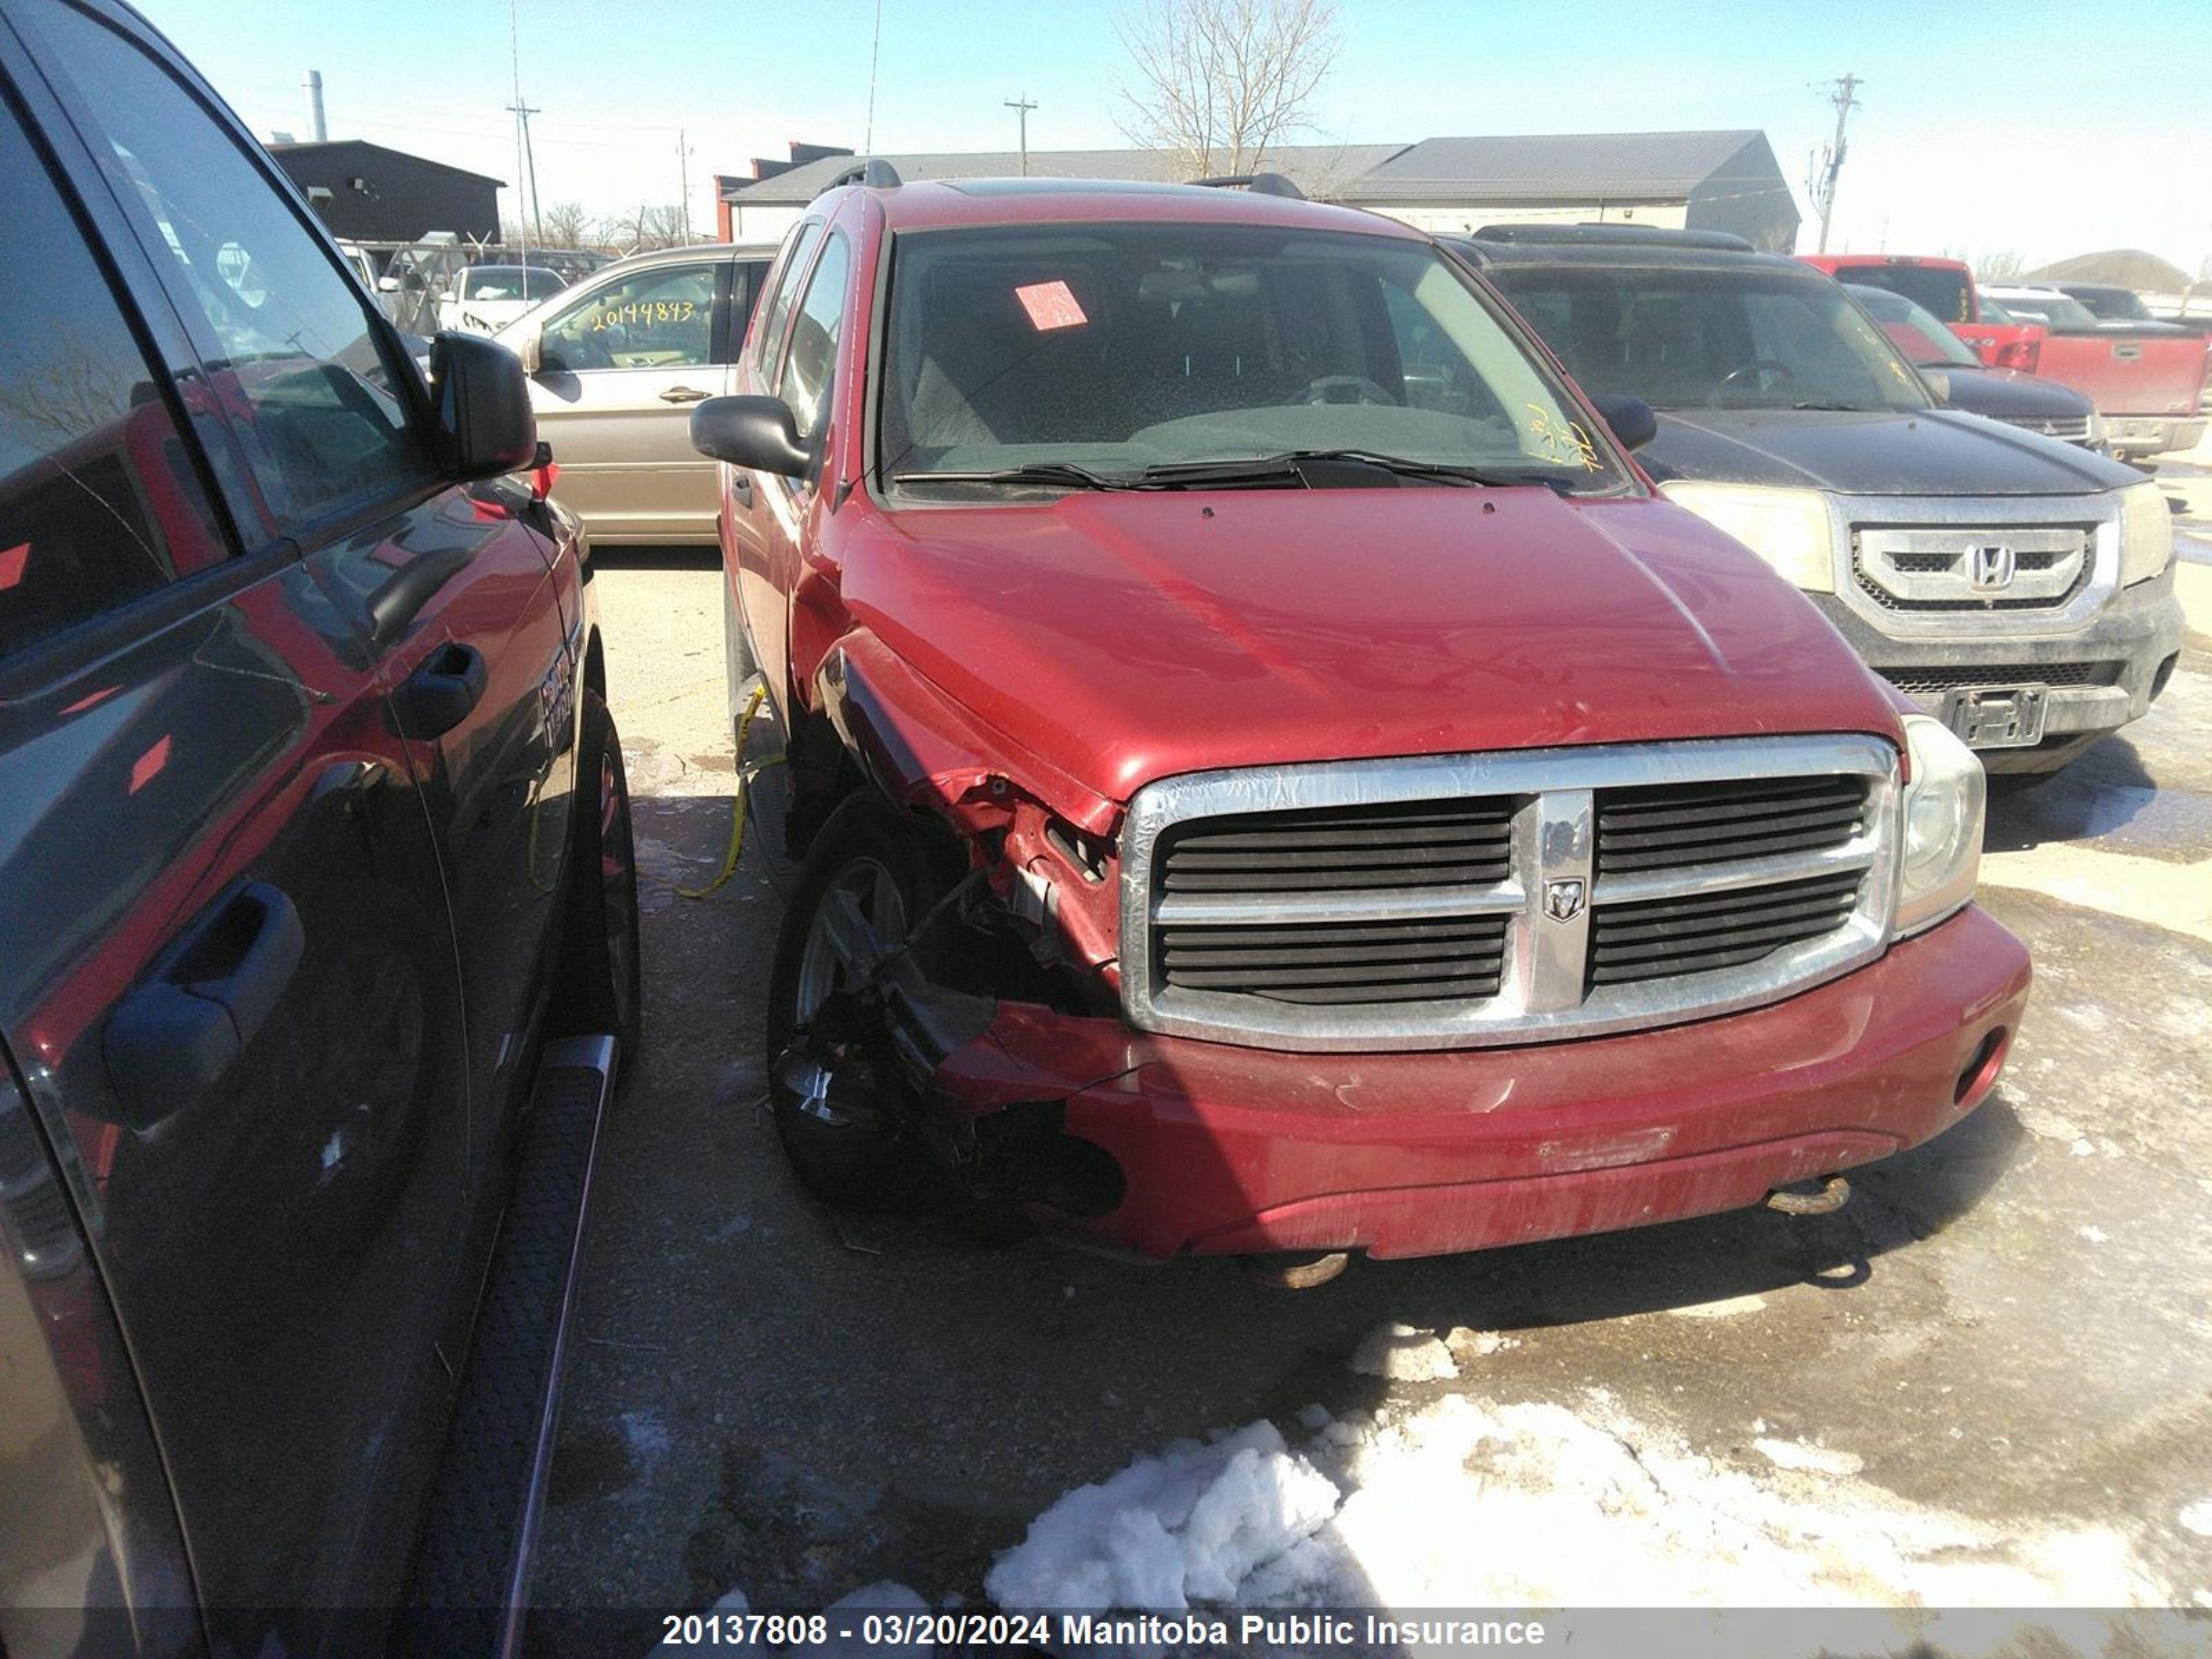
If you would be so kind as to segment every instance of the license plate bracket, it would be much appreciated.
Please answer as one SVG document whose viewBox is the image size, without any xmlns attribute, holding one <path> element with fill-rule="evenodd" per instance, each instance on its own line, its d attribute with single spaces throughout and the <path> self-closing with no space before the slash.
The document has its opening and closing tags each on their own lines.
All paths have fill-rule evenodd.
<svg viewBox="0 0 2212 1659">
<path fill-rule="evenodd" d="M 2048 687 L 2044 684 L 2001 688 L 1958 688 L 1948 693 L 1944 719 L 1951 730 L 1971 747 L 1990 749 L 2033 746 L 2043 738 Z"/>
</svg>

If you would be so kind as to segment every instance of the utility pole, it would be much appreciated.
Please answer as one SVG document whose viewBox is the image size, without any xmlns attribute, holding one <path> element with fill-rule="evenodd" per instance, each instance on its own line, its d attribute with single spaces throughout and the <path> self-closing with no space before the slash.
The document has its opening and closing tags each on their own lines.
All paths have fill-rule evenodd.
<svg viewBox="0 0 2212 1659">
<path fill-rule="evenodd" d="M 520 129 L 520 141 L 529 197 L 528 224 L 542 245 L 544 239 L 540 202 L 534 167 L 534 147 L 529 131 L 529 118 L 540 112 L 538 108 L 521 104 L 519 100 L 507 107 L 516 116 Z"/>
<path fill-rule="evenodd" d="M 520 72 L 519 28 L 516 0 L 509 0 L 511 64 L 514 101 L 507 107 L 516 117 L 518 190 L 521 190 L 526 179 L 530 199 L 530 218 L 518 212 L 518 225 L 521 236 L 521 262 L 526 264 L 532 220 L 538 211 L 537 190 L 534 176 L 534 155 L 528 136 L 528 117 L 539 112 L 524 104 Z M 543 243 L 542 226 L 537 234 Z"/>
<path fill-rule="evenodd" d="M 1026 117 L 1029 112 L 1039 107 L 1036 102 L 1028 100 L 1024 92 L 1018 100 L 1004 100 L 1005 106 L 1017 111 L 1019 127 L 1020 173 L 1027 177 L 1028 170 L 1026 134 Z"/>
<path fill-rule="evenodd" d="M 691 150 L 688 145 L 684 129 L 679 128 L 678 147 L 680 183 L 680 220 L 684 241 L 688 246 L 692 240 L 688 179 L 688 159 Z"/>
<path fill-rule="evenodd" d="M 1826 86 L 1826 95 L 1838 112 L 1832 142 L 1814 164 L 1808 179 L 1808 190 L 1820 222 L 1817 252 L 1826 252 L 1837 181 L 1847 152 L 1845 132 L 1849 112 L 1860 105 L 1854 94 L 1864 82 L 1849 73 Z"/>
</svg>

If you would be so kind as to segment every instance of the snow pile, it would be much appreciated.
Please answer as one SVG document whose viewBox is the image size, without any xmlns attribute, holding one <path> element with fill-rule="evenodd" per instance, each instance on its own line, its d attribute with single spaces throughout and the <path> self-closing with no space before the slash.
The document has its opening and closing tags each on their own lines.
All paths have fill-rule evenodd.
<svg viewBox="0 0 2212 1659">
<path fill-rule="evenodd" d="M 1207 1445 L 1186 1441 L 1053 1504 L 991 1572 L 986 1588 L 1007 1608 L 1376 1606 L 1399 1610 L 1442 1607 L 1789 1606 L 2114 1607 L 2168 1604 L 2172 1593 L 2140 1566 L 2127 1540 L 2106 1528 L 1999 1534 L 1958 1516 L 1911 1504 L 1858 1477 L 1851 1455 L 1772 1439 L 1741 1467 L 1697 1455 L 1672 1433 L 1633 1421 L 1602 1391 L 1592 1391 L 1578 1411 L 1552 1403 L 1498 1404 L 1454 1395 L 1409 1412 L 1304 1420 L 1316 1431 L 1300 1452 L 1263 1421 Z"/>
<path fill-rule="evenodd" d="M 1263 1420 L 1211 1443 L 1179 1442 L 1158 1457 L 1141 1458 L 1105 1483 L 1071 1491 L 1031 1524 L 1024 1542 L 1000 1557 L 986 1580 L 986 1589 L 1001 1607 L 1037 1609 L 1186 1608 L 1194 1601 L 1231 1603 L 1256 1569 L 1280 1556 L 1339 1508 L 1339 1489 L 1308 1460 L 1290 1451 L 1274 1425 Z"/>
</svg>

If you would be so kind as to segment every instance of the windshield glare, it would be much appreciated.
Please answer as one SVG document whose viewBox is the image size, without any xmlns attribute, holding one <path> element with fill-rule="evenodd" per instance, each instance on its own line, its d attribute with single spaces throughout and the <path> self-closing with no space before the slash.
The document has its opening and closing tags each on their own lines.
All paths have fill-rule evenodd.
<svg viewBox="0 0 2212 1659">
<path fill-rule="evenodd" d="M 1956 335 L 1920 306 L 1902 296 L 1883 289 L 1846 284 L 1851 294 L 1897 347 L 1917 365 L 1938 363 L 1947 366 L 1980 368 L 1980 360 Z"/>
<path fill-rule="evenodd" d="M 1929 406 L 1929 396 L 1916 373 L 1836 284 L 1824 278 L 1734 269 L 1518 268 L 1504 264 L 1490 273 L 1498 288 L 1559 356 L 1578 384 L 1593 395 L 1633 394 L 1659 409 L 1835 407 L 1912 410 Z"/>
<path fill-rule="evenodd" d="M 1394 238 L 1220 225 L 1115 224 L 910 232 L 895 243 L 887 337 L 879 380 L 879 473 L 899 487 L 926 473 L 991 471 L 1052 463 L 1121 477 L 1176 463 L 1259 459 L 1301 451 L 1346 449 L 1430 465 L 1507 471 L 1578 490 L 1619 490 L 1630 483 L 1567 398 L 1468 283 L 1429 245 Z"/>
</svg>

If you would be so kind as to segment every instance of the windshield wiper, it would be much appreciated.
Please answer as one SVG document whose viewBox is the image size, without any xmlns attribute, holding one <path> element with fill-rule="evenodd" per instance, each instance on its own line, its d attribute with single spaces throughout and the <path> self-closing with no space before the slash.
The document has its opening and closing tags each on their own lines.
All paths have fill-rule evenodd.
<svg viewBox="0 0 2212 1659">
<path fill-rule="evenodd" d="M 1137 476 L 1103 473 L 1072 462 L 1038 462 L 997 469 L 903 471 L 890 476 L 893 484 L 961 484 L 1017 485 L 1030 484 L 1103 490 L 1144 489 L 1149 486 Z"/>
<path fill-rule="evenodd" d="M 1313 488 L 1311 472 L 1324 474 L 1332 465 L 1370 469 L 1398 476 L 1468 486 L 1497 487 L 1540 484 L 1565 492 L 1565 479 L 1535 470 L 1517 471 L 1424 460 L 1350 448 L 1316 448 L 1285 452 L 1264 457 L 1165 463 L 1146 467 L 1139 476 L 1149 483 L 1177 487 L 1292 477 Z"/>
<path fill-rule="evenodd" d="M 1101 490 L 1159 491 L 1251 483 L 1285 487 L 1325 487 L 1338 470 L 1363 470 L 1463 486 L 1499 488 L 1540 484 L 1566 494 L 1566 480 L 1542 471 L 1498 469 L 1418 459 L 1354 449 L 1299 449 L 1264 456 L 1158 463 L 1130 473 L 1103 472 L 1073 462 L 1044 461 L 999 469 L 907 471 L 890 475 L 893 484 L 1031 485 Z"/>
<path fill-rule="evenodd" d="M 1805 400 L 1794 403 L 1790 405 L 1793 410 L 1837 412 L 1869 412 L 1870 406 L 1846 402 L 1820 400 Z"/>
</svg>

